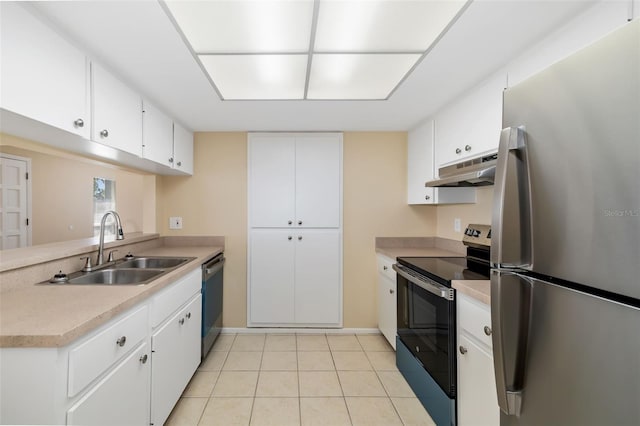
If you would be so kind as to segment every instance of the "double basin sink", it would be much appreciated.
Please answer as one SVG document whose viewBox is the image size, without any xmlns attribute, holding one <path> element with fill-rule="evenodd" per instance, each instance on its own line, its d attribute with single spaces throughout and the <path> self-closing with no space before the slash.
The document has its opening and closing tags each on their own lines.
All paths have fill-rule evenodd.
<svg viewBox="0 0 640 426">
<path fill-rule="evenodd" d="M 83 284 L 106 285 L 144 285 L 180 266 L 196 258 L 194 257 L 163 257 L 156 256 L 152 257 L 138 257 L 121 259 L 101 267 L 97 270 L 90 272 L 81 272 L 70 274 L 67 281 L 59 283 L 62 284 Z"/>
</svg>

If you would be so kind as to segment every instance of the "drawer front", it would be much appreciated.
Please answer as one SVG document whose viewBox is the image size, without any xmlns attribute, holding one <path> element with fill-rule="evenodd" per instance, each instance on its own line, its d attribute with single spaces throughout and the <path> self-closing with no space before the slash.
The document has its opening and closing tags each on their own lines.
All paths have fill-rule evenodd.
<svg viewBox="0 0 640 426">
<path fill-rule="evenodd" d="M 386 256 L 378 254 L 377 257 L 377 262 L 378 272 L 383 275 L 395 281 L 396 279 L 396 274 L 392 267 L 395 262 L 394 260 Z"/>
<path fill-rule="evenodd" d="M 459 302 L 458 307 L 459 322 L 458 326 L 474 337 L 479 341 L 491 349 L 492 345 L 491 334 L 491 315 L 489 306 L 475 300 L 471 299 L 460 293 L 457 293 Z"/>
<path fill-rule="evenodd" d="M 71 349 L 69 353 L 69 377 L 68 396 L 73 397 L 112 365 L 124 356 L 135 346 L 147 337 L 148 331 L 148 309 L 145 305 L 112 324 L 77 346 Z"/>
<path fill-rule="evenodd" d="M 157 327 L 175 311 L 201 290 L 202 284 L 202 273 L 200 267 L 179 280 L 174 284 L 169 286 L 161 291 L 158 295 L 154 297 L 152 304 L 151 319 L 151 324 L 152 328 Z"/>
</svg>

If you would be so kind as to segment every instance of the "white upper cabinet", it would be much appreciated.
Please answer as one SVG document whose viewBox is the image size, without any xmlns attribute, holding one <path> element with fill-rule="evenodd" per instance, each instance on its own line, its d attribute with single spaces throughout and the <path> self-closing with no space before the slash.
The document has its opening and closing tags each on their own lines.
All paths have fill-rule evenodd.
<svg viewBox="0 0 640 426">
<path fill-rule="evenodd" d="M 143 126 L 142 137 L 143 135 L 142 152 L 142 156 L 147 159 L 172 167 L 173 159 L 174 132 L 173 127 L 173 120 L 148 101 L 143 100 L 143 107 L 142 112 Z"/>
<path fill-rule="evenodd" d="M 408 137 L 408 148 L 407 187 L 408 205 L 429 204 L 476 203 L 476 194 L 474 188 L 439 188 L 425 187 L 426 182 L 435 178 L 436 174 L 434 156 L 435 146 L 434 129 L 437 124 L 433 120 L 429 120 L 409 132 Z"/>
<path fill-rule="evenodd" d="M 60 129 L 88 138 L 90 129 L 88 61 L 84 54 L 78 50 L 27 10 L 23 6 L 13 2 L 0 3 L 1 34 L 1 108 L 34 119 Z"/>
<path fill-rule="evenodd" d="M 189 131 L 174 121 L 173 132 L 173 167 L 187 174 L 192 175 L 194 170 L 194 147 L 193 149 L 194 142 L 193 133 Z"/>
<path fill-rule="evenodd" d="M 342 142 L 340 134 L 314 134 L 302 135 L 280 134 L 251 134 L 249 141 L 250 197 L 250 227 L 340 228 L 341 194 Z"/>
<path fill-rule="evenodd" d="M 502 95 L 506 85 L 506 73 L 496 73 L 491 78 L 475 88 L 464 97 L 437 113 L 435 117 L 436 126 L 435 133 L 436 147 L 435 151 L 436 163 L 436 168 L 463 160 L 467 158 L 473 158 L 497 150 L 502 123 Z"/>
<path fill-rule="evenodd" d="M 92 63 L 91 67 L 92 73 L 92 109 L 93 115 L 92 140 L 138 156 L 142 155 L 142 98 L 127 86 L 96 63 Z"/>
</svg>

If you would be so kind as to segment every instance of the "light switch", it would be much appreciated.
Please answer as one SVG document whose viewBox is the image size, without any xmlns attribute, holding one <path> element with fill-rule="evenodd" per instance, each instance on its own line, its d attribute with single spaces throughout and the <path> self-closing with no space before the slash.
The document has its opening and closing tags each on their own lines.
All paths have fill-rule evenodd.
<svg viewBox="0 0 640 426">
<path fill-rule="evenodd" d="M 461 232 L 461 219 L 459 218 L 455 218 L 454 221 L 454 232 Z"/>
<path fill-rule="evenodd" d="M 169 222 L 169 228 L 172 229 L 182 229 L 182 217 L 170 217 Z"/>
</svg>

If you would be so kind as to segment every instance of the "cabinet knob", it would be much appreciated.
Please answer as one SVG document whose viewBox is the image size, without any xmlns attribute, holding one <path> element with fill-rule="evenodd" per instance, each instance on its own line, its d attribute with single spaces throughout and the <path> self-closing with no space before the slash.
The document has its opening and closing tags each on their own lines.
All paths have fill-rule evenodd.
<svg viewBox="0 0 640 426">
<path fill-rule="evenodd" d="M 168 161 L 169 163 L 173 163 L 174 161 L 173 157 L 169 158 Z"/>
<path fill-rule="evenodd" d="M 105 129 L 101 131 L 100 134 L 101 137 L 105 138 L 109 136 L 109 133 L 107 129 Z"/>
<path fill-rule="evenodd" d="M 84 127 L 84 121 L 80 118 L 79 118 L 74 121 L 74 126 L 78 128 L 80 128 Z"/>
<path fill-rule="evenodd" d="M 456 148 L 455 152 L 457 153 L 455 154 L 459 154 L 463 151 L 459 148 Z"/>
<path fill-rule="evenodd" d="M 189 319 L 191 318 L 191 312 L 189 312 L 186 314 L 186 318 Z"/>
<path fill-rule="evenodd" d="M 179 323 L 181 325 L 183 325 L 185 321 L 185 320 L 184 318 L 180 318 Z"/>
<path fill-rule="evenodd" d="M 383 271 L 384 269 L 385 271 L 389 269 L 388 268 L 385 264 L 383 267 Z"/>
<path fill-rule="evenodd" d="M 303 239 L 303 237 L 302 236 L 298 236 L 298 239 L 299 241 Z"/>
<path fill-rule="evenodd" d="M 389 289 L 389 293 L 392 294 L 396 293 L 395 292 L 393 289 Z"/>
<path fill-rule="evenodd" d="M 126 336 L 121 336 L 116 342 L 117 345 L 121 347 L 123 347 L 125 345 L 126 341 Z"/>
<path fill-rule="evenodd" d="M 178 161 L 177 164 L 178 167 L 181 167 L 181 163 L 182 165 L 181 161 Z"/>
<path fill-rule="evenodd" d="M 466 354 L 468 350 L 463 346 L 459 346 L 459 350 L 462 355 Z"/>
<path fill-rule="evenodd" d="M 300 220 L 298 221 L 298 225 L 302 225 L 303 222 Z"/>
<path fill-rule="evenodd" d="M 290 241 L 294 238 L 292 236 L 288 236 L 288 240 Z"/>
<path fill-rule="evenodd" d="M 492 333 L 492 329 L 488 326 L 484 326 L 484 333 L 488 336 L 490 336 Z"/>
<path fill-rule="evenodd" d="M 430 198 L 430 195 L 426 195 L 425 198 L 425 200 L 430 200 L 431 196 Z"/>
<path fill-rule="evenodd" d="M 290 220 L 288 221 L 288 225 L 292 225 L 293 222 Z"/>
<path fill-rule="evenodd" d="M 470 150 L 471 152 L 472 147 L 470 145 L 466 145 L 465 147 L 465 151 L 469 152 Z"/>
<path fill-rule="evenodd" d="M 144 354 L 144 355 L 139 358 L 141 359 L 139 359 L 142 364 L 146 364 L 146 363 L 148 359 L 148 355 L 146 354 Z"/>
</svg>

